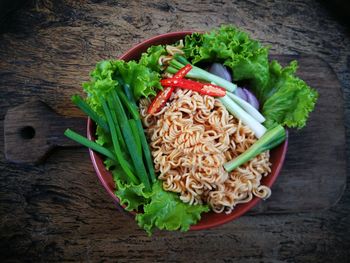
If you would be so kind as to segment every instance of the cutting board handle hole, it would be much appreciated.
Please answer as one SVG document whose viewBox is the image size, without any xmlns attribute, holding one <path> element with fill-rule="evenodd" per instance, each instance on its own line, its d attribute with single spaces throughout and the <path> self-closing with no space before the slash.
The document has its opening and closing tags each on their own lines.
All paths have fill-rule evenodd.
<svg viewBox="0 0 350 263">
<path fill-rule="evenodd" d="M 20 135 L 23 139 L 27 139 L 28 140 L 34 138 L 35 134 L 35 129 L 33 127 L 29 126 L 26 126 L 20 129 Z"/>
</svg>

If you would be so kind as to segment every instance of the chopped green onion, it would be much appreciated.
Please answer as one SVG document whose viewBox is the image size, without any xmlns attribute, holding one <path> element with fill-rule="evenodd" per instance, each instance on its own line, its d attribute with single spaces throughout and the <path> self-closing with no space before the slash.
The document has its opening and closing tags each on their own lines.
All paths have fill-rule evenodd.
<svg viewBox="0 0 350 263">
<path fill-rule="evenodd" d="M 241 107 L 249 114 L 260 123 L 262 123 L 265 121 L 265 117 L 256 109 L 249 103 L 236 95 L 232 93 L 228 92 L 227 91 L 227 95 Z"/>
<path fill-rule="evenodd" d="M 80 144 L 93 150 L 109 158 L 114 161 L 118 161 L 117 160 L 115 156 L 112 152 L 100 145 L 75 132 L 70 129 L 66 129 L 64 133 L 64 135 Z"/>
<path fill-rule="evenodd" d="M 177 73 L 179 70 L 175 68 L 170 65 L 166 68 L 166 70 L 167 72 L 173 74 Z"/>
<path fill-rule="evenodd" d="M 217 98 L 221 101 L 228 111 L 240 120 L 241 120 L 243 124 L 247 125 L 254 133 L 257 138 L 260 138 L 266 132 L 266 128 L 245 111 L 231 99 L 226 95 L 223 97 Z"/>
<path fill-rule="evenodd" d="M 94 121 L 99 126 L 105 130 L 106 132 L 110 132 L 109 131 L 107 122 L 96 113 L 79 95 L 73 95 L 71 99 L 73 103 L 77 106 Z"/>
<path fill-rule="evenodd" d="M 126 96 L 130 101 L 131 102 L 137 106 L 135 102 L 134 93 L 133 95 L 132 89 L 131 89 L 129 84 L 125 84 L 123 80 L 121 79 L 118 80 L 121 86 L 122 85 L 123 87 L 124 93 L 125 91 Z"/>
<path fill-rule="evenodd" d="M 101 101 L 105 114 L 107 118 L 107 122 L 108 122 L 111 133 L 112 140 L 117 159 L 120 164 L 121 167 L 127 175 L 128 177 L 133 183 L 138 184 L 138 180 L 137 179 L 131 171 L 127 162 L 124 158 L 122 154 L 121 150 L 117 136 L 115 124 L 113 120 L 112 115 L 106 101 L 103 98 Z"/>
<path fill-rule="evenodd" d="M 149 145 L 146 138 L 142 125 L 141 120 L 137 120 L 136 122 L 138 130 L 138 131 L 141 141 L 143 152 L 146 160 L 146 164 L 151 178 L 151 181 L 154 182 L 156 181 L 156 178 L 153 163 L 150 150 Z"/>
<path fill-rule="evenodd" d="M 174 56 L 178 62 L 179 61 L 181 64 L 186 65 L 191 63 L 184 57 L 179 54 L 175 54 Z"/>
<path fill-rule="evenodd" d="M 132 160 L 135 167 L 137 167 L 136 173 L 141 181 L 145 185 L 146 189 L 151 190 L 150 182 L 149 182 L 146 170 L 141 156 L 137 154 L 138 152 L 136 143 L 133 139 L 133 135 L 127 118 L 126 114 L 117 92 L 114 90 L 111 95 L 108 99 L 112 100 L 116 110 L 118 122 L 120 123 L 122 133 L 128 149 Z"/>
<path fill-rule="evenodd" d="M 284 128 L 280 125 L 277 126 L 269 130 L 257 141 L 248 149 L 240 155 L 234 159 L 228 162 L 223 165 L 227 173 L 232 171 L 241 165 L 247 162 L 259 154 L 275 147 L 284 141 L 286 137 L 286 133 Z"/>
<path fill-rule="evenodd" d="M 141 157 L 142 155 L 142 148 L 140 136 L 139 137 L 136 121 L 134 119 L 130 119 L 128 120 L 133 136 L 133 137 L 135 141 L 137 147 L 138 153 Z"/>
<path fill-rule="evenodd" d="M 140 119 L 140 116 L 136 106 L 131 102 L 130 102 L 126 96 L 122 91 L 118 90 L 117 91 L 118 95 L 121 100 L 122 101 L 124 105 L 135 120 Z"/>
<path fill-rule="evenodd" d="M 135 118 L 139 136 L 141 140 L 142 147 L 143 153 L 145 157 L 148 170 L 149 174 L 150 174 L 151 182 L 155 182 L 156 178 L 154 169 L 153 162 L 150 150 L 141 121 L 139 115 L 138 110 L 137 113 L 138 117 L 137 118 L 135 113 L 134 118 Z M 125 104 L 131 104 L 135 107 L 137 108 L 137 105 L 129 86 L 129 85 L 125 84 L 123 86 L 127 99 L 122 99 L 122 101 L 127 108 L 130 108 L 130 106 L 126 106 Z"/>
<path fill-rule="evenodd" d="M 115 112 L 114 111 L 110 111 L 111 113 L 112 119 L 114 123 L 115 127 L 115 129 L 121 150 L 126 151 L 126 145 L 121 132 L 120 123 L 118 123 Z M 110 109 L 114 108 L 112 107 L 114 106 L 110 104 L 108 100 L 107 102 Z"/>
<path fill-rule="evenodd" d="M 203 80 L 208 82 L 212 82 L 217 83 L 215 84 L 224 88 L 228 91 L 230 92 L 234 92 L 237 88 L 236 84 L 235 84 L 224 79 L 220 77 L 206 71 L 200 68 L 193 65 L 192 66 L 191 64 L 192 68 L 186 76 L 187 77 L 195 79 Z M 178 70 L 188 64 L 190 64 L 185 58 L 177 54 L 176 54 L 172 60 L 170 62 L 170 71 L 168 71 L 168 68 L 165 70 L 171 73 L 173 67 L 174 68 Z"/>
</svg>

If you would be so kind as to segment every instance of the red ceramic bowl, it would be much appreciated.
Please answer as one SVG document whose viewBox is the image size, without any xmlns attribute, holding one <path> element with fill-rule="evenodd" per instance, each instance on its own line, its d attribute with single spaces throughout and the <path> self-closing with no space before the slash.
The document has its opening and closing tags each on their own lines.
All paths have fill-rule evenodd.
<svg viewBox="0 0 350 263">
<path fill-rule="evenodd" d="M 244 214 L 257 204 L 262 199 L 255 197 L 250 202 L 237 205 L 233 211 L 229 214 L 222 213 L 218 214 L 213 212 L 205 213 L 197 224 L 192 226 L 190 230 L 200 230 L 218 226 L 233 220 Z M 129 50 L 118 58 L 126 61 L 139 59 L 142 53 L 146 51 L 149 46 L 163 44 L 171 44 L 183 38 L 187 35 L 193 33 L 193 31 L 184 31 L 180 32 L 175 32 L 159 35 L 144 41 Z M 103 163 L 103 158 L 98 154 L 91 150 L 89 150 L 91 159 L 96 173 L 102 184 L 117 205 L 119 204 L 119 200 L 115 195 L 115 185 L 111 173 L 107 171 Z M 285 142 L 270 152 L 270 162 L 272 163 L 271 172 L 268 176 L 264 177 L 261 182 L 264 185 L 271 187 L 277 178 L 282 167 L 286 154 L 288 142 L 288 137 Z M 88 118 L 87 129 L 87 135 L 89 139 L 94 140 L 95 138 L 95 130 L 96 126 L 92 120 Z"/>
</svg>

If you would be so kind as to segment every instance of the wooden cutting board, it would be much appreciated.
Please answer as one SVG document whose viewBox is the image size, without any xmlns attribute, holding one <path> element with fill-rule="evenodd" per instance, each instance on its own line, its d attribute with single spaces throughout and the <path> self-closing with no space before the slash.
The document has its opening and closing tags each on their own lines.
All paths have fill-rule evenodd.
<svg viewBox="0 0 350 263">
<path fill-rule="evenodd" d="M 284 166 L 280 175 L 273 187 L 271 198 L 258 204 L 250 213 L 288 213 L 303 212 L 327 209 L 336 203 L 342 195 L 346 184 L 345 131 L 344 123 L 343 96 L 341 92 L 341 87 L 336 75 L 326 62 L 317 57 L 305 55 L 301 56 L 275 55 L 271 59 L 276 59 L 285 65 L 295 58 L 299 63 L 298 75 L 319 92 L 319 99 L 315 110 L 311 115 L 306 127 L 301 130 L 289 130 L 289 143 L 287 155 Z M 60 116 L 54 112 L 42 102 L 34 101 L 9 110 L 5 117 L 4 130 L 6 158 L 10 161 L 20 163 L 38 163 L 45 160 L 48 153 L 57 146 L 65 147 L 78 146 L 63 137 L 63 131 L 68 127 L 83 133 L 86 125 L 85 119 Z"/>
</svg>

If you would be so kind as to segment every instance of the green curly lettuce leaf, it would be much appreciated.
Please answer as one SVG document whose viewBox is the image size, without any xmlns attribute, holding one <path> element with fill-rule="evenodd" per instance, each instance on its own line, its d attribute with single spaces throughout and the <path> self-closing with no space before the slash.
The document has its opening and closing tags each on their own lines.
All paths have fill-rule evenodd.
<svg viewBox="0 0 350 263">
<path fill-rule="evenodd" d="M 248 79 L 252 80 L 256 86 L 263 86 L 267 84 L 269 76 L 268 49 L 264 47 L 257 41 L 250 38 L 248 34 L 232 26 L 227 26 L 223 25 L 219 29 L 213 30 L 205 34 L 195 33 L 186 37 L 184 50 L 187 57 L 191 59 L 193 64 L 201 62 L 220 62 L 232 69 L 234 80 L 236 81 Z"/>
<path fill-rule="evenodd" d="M 196 224 L 200 220 L 202 212 L 208 212 L 209 210 L 208 206 L 200 205 L 191 205 L 183 203 L 175 193 L 168 192 L 163 190 L 161 182 L 158 181 L 153 184 L 151 200 L 150 203 L 144 206 L 144 213 L 136 215 L 136 219 L 139 226 L 144 229 L 150 234 L 151 234 L 155 227 L 162 230 L 175 230 L 188 231 L 191 225 Z"/>
<path fill-rule="evenodd" d="M 117 189 L 115 193 L 116 195 L 119 199 L 121 204 L 127 206 L 124 208 L 128 211 L 134 211 L 132 210 L 138 211 L 140 207 L 148 203 L 149 203 L 149 199 L 151 195 L 151 193 L 149 193 L 145 192 L 145 187 L 142 183 L 138 185 L 130 184 L 125 184 L 121 183 L 117 178 L 115 179 L 116 183 L 116 189 Z"/>
<path fill-rule="evenodd" d="M 304 127 L 311 111 L 313 110 L 318 97 L 318 93 L 295 75 L 297 67 L 297 63 L 293 62 L 287 67 L 283 68 L 277 61 L 268 62 L 268 48 L 264 47 L 257 41 L 250 38 L 248 34 L 232 26 L 222 26 L 218 29 L 204 34 L 195 33 L 186 37 L 184 50 L 186 55 L 194 64 L 202 62 L 217 62 L 222 63 L 227 66 L 232 70 L 234 80 L 237 81 L 243 80 L 248 81 L 250 90 L 256 95 L 262 106 L 262 112 L 266 119 L 265 126 L 270 127 L 276 124 L 280 124 L 292 128 L 300 128 Z"/>
<path fill-rule="evenodd" d="M 114 180 L 116 183 L 116 195 L 119 199 L 121 204 L 126 206 L 125 209 L 129 211 L 139 211 L 140 213 L 136 215 L 136 220 L 139 226 L 145 230 L 150 236 L 155 228 L 163 230 L 175 230 L 188 231 L 191 225 L 195 224 L 201 219 L 201 213 L 210 211 L 209 210 L 208 206 L 200 205 L 191 205 L 183 203 L 177 194 L 165 191 L 162 187 L 162 183 L 159 181 L 153 184 L 151 193 L 146 192 L 143 184 L 136 185 L 132 184 L 127 184 L 121 181 L 119 169 L 114 168 L 113 172 Z M 139 210 L 143 206 L 143 212 Z"/>
<path fill-rule="evenodd" d="M 96 133 L 97 137 L 95 141 L 95 142 L 104 147 L 110 150 L 114 149 L 113 148 L 112 140 L 110 134 L 105 132 L 100 126 L 97 126 L 96 129 Z"/>
<path fill-rule="evenodd" d="M 134 96 L 137 101 L 142 97 L 155 96 L 156 92 L 155 88 L 162 89 L 162 87 L 160 84 L 160 75 L 148 67 L 144 65 L 138 63 L 134 61 L 125 62 L 121 60 L 118 60 L 113 63 L 116 69 L 112 77 L 116 79 L 122 80 L 124 84 L 130 86 L 133 91 Z"/>
<path fill-rule="evenodd" d="M 156 89 L 162 89 L 160 82 L 160 77 L 159 73 L 152 70 L 146 66 L 133 61 L 126 62 L 122 60 L 106 60 L 97 63 L 96 67 L 91 73 L 91 81 L 83 84 L 83 88 L 88 95 L 87 100 L 89 104 L 96 112 L 102 116 L 104 116 L 100 100 L 101 97 L 105 97 L 112 89 L 122 89 L 122 84 L 127 84 L 131 89 L 136 100 L 139 100 L 141 97 L 156 96 Z"/>
<path fill-rule="evenodd" d="M 143 53 L 139 62 L 139 64 L 143 65 L 151 69 L 152 71 L 160 73 L 162 70 L 162 68 L 160 64 L 158 63 L 160 56 L 168 54 L 164 46 L 160 45 L 156 45 L 158 46 L 153 46 L 149 47 L 145 53 Z"/>
<path fill-rule="evenodd" d="M 270 65 L 270 84 L 269 82 L 270 89 L 266 89 L 265 100 L 262 108 L 262 112 L 266 119 L 265 126 L 270 127 L 276 123 L 289 127 L 300 128 L 304 127 L 308 118 L 309 114 L 313 110 L 319 94 L 313 89 L 312 89 L 302 80 L 294 75 L 297 69 L 297 62 L 295 61 L 291 62 L 289 66 L 284 68 L 276 61 L 272 61 Z"/>
</svg>

